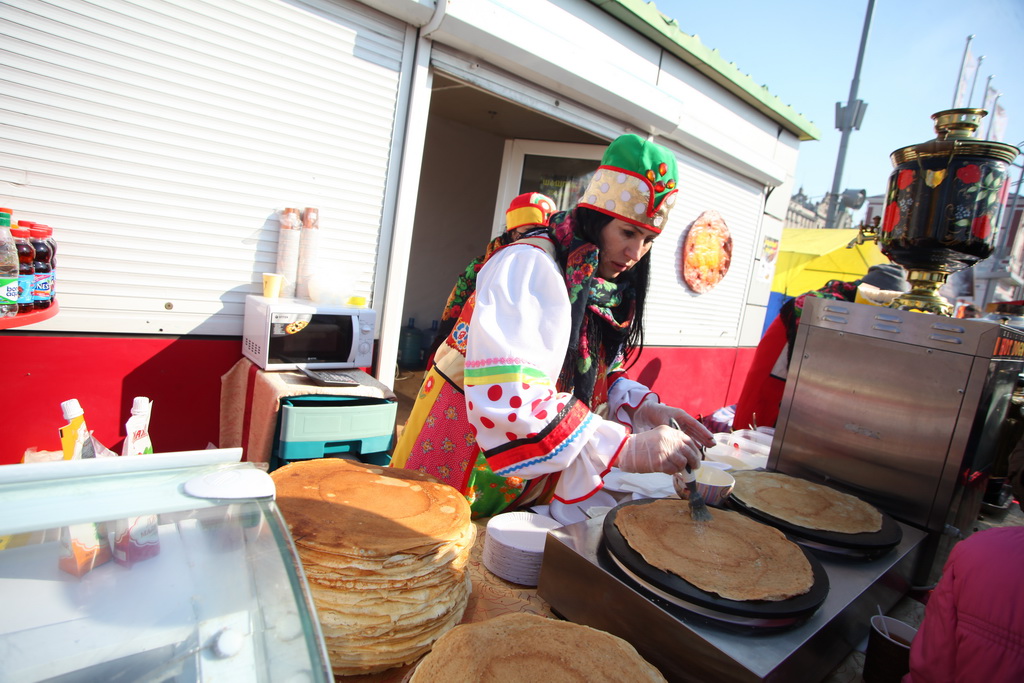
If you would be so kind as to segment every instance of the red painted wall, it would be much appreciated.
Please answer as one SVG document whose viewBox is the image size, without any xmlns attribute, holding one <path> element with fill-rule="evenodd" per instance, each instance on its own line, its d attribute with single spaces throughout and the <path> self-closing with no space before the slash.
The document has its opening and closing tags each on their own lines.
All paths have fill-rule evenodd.
<svg viewBox="0 0 1024 683">
<path fill-rule="evenodd" d="M 157 452 L 203 449 L 210 443 L 218 446 L 220 379 L 241 357 L 240 337 L 143 338 L 123 336 L 34 335 L 26 332 L 0 332 L 0 356 L 6 360 L 0 368 L 0 383 L 9 409 L 0 440 L 0 465 L 20 462 L 26 449 L 61 450 L 58 430 L 64 423 L 59 403 L 76 397 L 84 408 L 87 425 L 102 444 L 119 453 L 133 397 L 141 395 L 154 400 L 150 433 Z M 629 374 L 658 392 L 664 402 L 679 406 L 694 415 L 708 414 L 737 400 L 753 355 L 754 348 L 647 348 Z"/>
<path fill-rule="evenodd" d="M 0 440 L 0 464 L 20 462 L 26 449 L 61 450 L 58 431 L 64 423 L 60 403 L 76 397 L 83 407 L 87 424 L 101 444 L 119 453 L 133 398 L 142 395 L 154 400 L 150 434 L 157 452 L 200 449 L 218 441 L 220 377 L 241 357 L 241 338 L 140 338 L 136 337 L 39 335 L 17 332 L 0 334 L 0 355 L 6 360 L 0 369 L 0 384 L 7 399 L 8 410 Z"/>
<path fill-rule="evenodd" d="M 663 347 L 645 349 L 638 362 L 629 371 L 630 376 L 658 393 L 662 402 L 682 408 L 693 416 L 708 415 L 722 407 L 736 403 L 754 355 L 754 347 L 726 348 L 695 348 Z"/>
</svg>

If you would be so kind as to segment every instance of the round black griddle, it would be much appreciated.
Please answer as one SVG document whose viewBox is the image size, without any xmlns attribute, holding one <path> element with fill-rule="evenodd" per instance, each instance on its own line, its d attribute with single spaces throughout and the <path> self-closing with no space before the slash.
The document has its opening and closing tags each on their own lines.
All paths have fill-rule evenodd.
<svg viewBox="0 0 1024 683">
<path fill-rule="evenodd" d="M 727 500 L 728 506 L 756 520 L 777 528 L 802 546 L 839 556 L 866 560 L 875 559 L 887 554 L 902 541 L 902 528 L 892 517 L 879 509 L 882 519 L 882 526 L 878 532 L 844 533 L 805 528 L 770 515 L 745 504 L 731 493 Z"/>
<path fill-rule="evenodd" d="M 667 600 L 711 619 L 737 625 L 780 628 L 796 625 L 812 615 L 826 599 L 829 589 L 828 575 L 818 560 L 804 548 L 800 548 L 810 564 L 813 574 L 812 588 L 805 594 L 779 601 L 754 600 L 742 601 L 727 599 L 700 589 L 676 575 L 651 566 L 630 546 L 614 524 L 618 511 L 627 506 L 651 504 L 656 499 L 643 499 L 622 503 L 607 513 L 603 522 L 603 543 L 609 557 L 622 572 L 642 587 Z"/>
</svg>

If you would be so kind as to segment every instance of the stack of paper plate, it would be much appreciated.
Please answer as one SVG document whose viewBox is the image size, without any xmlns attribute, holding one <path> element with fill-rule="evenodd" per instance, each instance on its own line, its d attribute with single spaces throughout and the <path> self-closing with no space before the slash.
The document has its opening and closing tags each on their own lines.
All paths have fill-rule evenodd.
<svg viewBox="0 0 1024 683">
<path fill-rule="evenodd" d="M 527 512 L 518 511 L 496 515 L 488 521 L 482 557 L 484 566 L 494 574 L 507 581 L 528 586 L 536 586 L 538 582 L 547 532 L 562 526 L 559 522 L 549 517 Z"/>
</svg>

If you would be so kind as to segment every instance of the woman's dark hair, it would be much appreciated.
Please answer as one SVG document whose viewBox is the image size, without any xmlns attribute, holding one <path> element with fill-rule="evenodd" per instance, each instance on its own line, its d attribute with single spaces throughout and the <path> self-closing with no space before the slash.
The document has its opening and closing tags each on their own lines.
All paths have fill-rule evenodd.
<svg viewBox="0 0 1024 683">
<path fill-rule="evenodd" d="M 634 319 L 625 340 L 624 354 L 627 368 L 635 363 L 643 349 L 643 320 L 645 301 L 650 279 L 651 250 L 649 250 L 632 268 L 620 275 L 617 281 L 629 284 L 634 294 L 635 308 Z M 578 236 L 600 247 L 600 234 L 603 229 L 614 217 L 595 210 L 577 206 L 575 210 L 576 229 Z"/>
</svg>

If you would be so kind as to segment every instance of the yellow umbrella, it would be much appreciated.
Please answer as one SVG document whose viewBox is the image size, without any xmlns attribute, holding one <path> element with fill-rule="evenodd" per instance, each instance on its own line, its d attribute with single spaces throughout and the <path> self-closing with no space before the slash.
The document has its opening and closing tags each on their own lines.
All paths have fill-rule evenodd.
<svg viewBox="0 0 1024 683">
<path fill-rule="evenodd" d="M 846 247 L 858 234 L 858 229 L 821 229 L 785 228 L 782 235 L 772 286 L 772 290 L 792 297 L 823 287 L 829 280 L 853 281 L 864 276 L 870 266 L 890 262 L 875 242 L 867 242 L 850 248 Z"/>
</svg>

